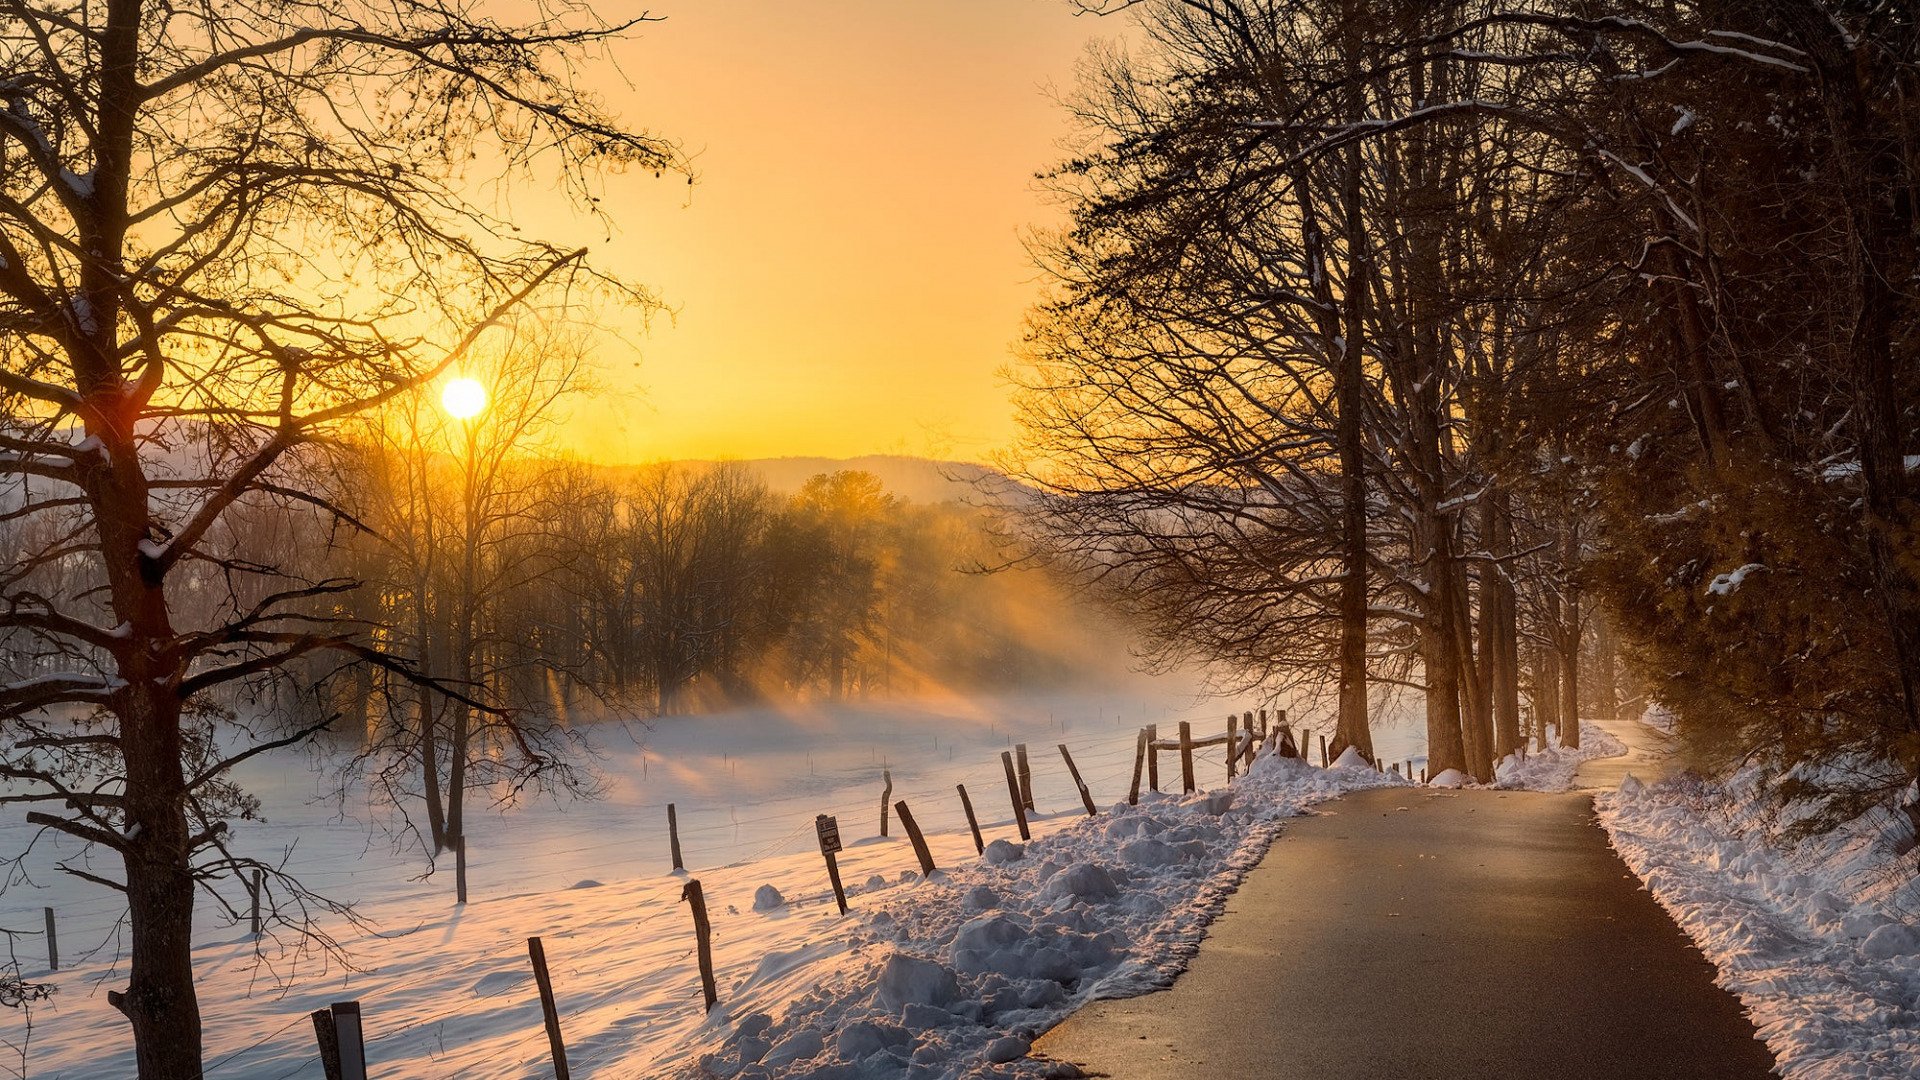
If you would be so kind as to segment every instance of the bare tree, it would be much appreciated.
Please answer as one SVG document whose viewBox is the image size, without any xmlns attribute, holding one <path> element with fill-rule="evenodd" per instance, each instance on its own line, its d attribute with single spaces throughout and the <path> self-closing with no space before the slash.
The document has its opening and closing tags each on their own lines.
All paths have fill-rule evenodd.
<svg viewBox="0 0 1920 1080">
<path fill-rule="evenodd" d="M 578 257 L 524 239 L 462 194 L 470 161 L 494 161 L 505 176 L 556 172 L 584 205 L 597 166 L 673 167 L 672 147 L 619 126 L 573 79 L 578 64 L 635 23 L 605 24 L 581 3 L 545 2 L 515 25 L 466 7 L 418 0 L 162 4 L 138 0 L 60 7 L 5 0 L 0 15 L 0 468 L 11 512 L 39 529 L 39 542 L 10 552 L 0 574 L 0 626 L 33 644 L 10 652 L 0 696 L 0 770 L 34 821 L 120 855 L 122 880 L 68 869 L 127 895 L 133 944 L 127 992 L 113 996 L 130 1020 L 142 1080 L 200 1077 L 202 1036 L 189 947 L 197 887 L 215 888 L 246 864 L 226 848 L 227 817 L 250 805 L 227 776 L 235 763 L 312 736 L 319 722 L 288 729 L 269 717 L 236 720 L 211 705 L 213 694 L 325 651 L 397 667 L 329 606 L 352 582 L 280 574 L 274 553 L 233 550 L 220 526 L 242 504 L 275 501 L 335 509 L 307 467 L 348 421 L 394 401 L 463 359 L 510 310 L 587 278 Z M 185 623 L 176 618 L 179 581 L 195 570 L 273 583 L 260 600 Z"/>
</svg>

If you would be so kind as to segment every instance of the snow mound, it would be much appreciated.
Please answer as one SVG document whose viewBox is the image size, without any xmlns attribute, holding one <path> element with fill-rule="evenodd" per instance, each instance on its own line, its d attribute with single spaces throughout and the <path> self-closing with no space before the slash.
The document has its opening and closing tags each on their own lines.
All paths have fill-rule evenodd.
<svg viewBox="0 0 1920 1080">
<path fill-rule="evenodd" d="M 999 866 L 1011 863 L 1023 858 L 1025 854 L 1025 846 L 997 838 L 986 846 L 983 857 L 988 864 Z"/>
<path fill-rule="evenodd" d="M 1468 782 L 1468 777 L 1458 769 L 1449 768 L 1432 777 L 1429 782 L 1429 786 L 1443 788 L 1459 788 L 1465 786 Z"/>
<path fill-rule="evenodd" d="M 1623 755 L 1628 751 L 1626 745 L 1604 728 L 1589 722 L 1581 722 L 1581 746 L 1577 750 L 1554 745 L 1525 755 L 1516 753 L 1501 760 L 1495 767 L 1495 786 L 1499 788 L 1555 792 L 1571 790 L 1578 767 L 1586 761 Z"/>
<path fill-rule="evenodd" d="M 756 889 L 753 902 L 753 910 L 760 912 L 767 912 L 779 909 L 785 906 L 786 900 L 782 893 L 771 884 L 763 884 Z"/>
<path fill-rule="evenodd" d="M 1349 745 L 1333 762 L 1333 768 L 1348 769 L 1363 769 L 1369 771 L 1377 771 L 1355 747 Z"/>
<path fill-rule="evenodd" d="M 897 952 L 889 956 L 879 975 L 876 987 L 876 1002 L 889 1010 L 897 1011 L 910 1004 L 928 1006 L 949 1004 L 958 998 L 958 987 L 953 971 L 937 963 Z"/>
</svg>

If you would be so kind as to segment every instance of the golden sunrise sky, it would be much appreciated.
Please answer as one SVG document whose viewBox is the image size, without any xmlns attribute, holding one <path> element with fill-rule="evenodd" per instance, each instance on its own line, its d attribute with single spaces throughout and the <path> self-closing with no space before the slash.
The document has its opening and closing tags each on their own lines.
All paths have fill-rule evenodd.
<svg viewBox="0 0 1920 1080">
<path fill-rule="evenodd" d="M 571 224 L 564 239 L 591 243 L 598 264 L 655 290 L 676 311 L 650 328 L 608 327 L 594 338 L 603 378 L 615 392 L 577 408 L 569 437 L 573 450 L 601 461 L 800 455 L 845 456 L 881 452 L 978 459 L 1007 441 L 1013 430 L 1007 391 L 1000 374 L 1038 287 L 1021 239 L 1025 229 L 1057 219 L 1031 177 L 1057 159 L 1071 123 L 1052 91 L 1069 89 L 1087 43 L 1120 36 L 1119 20 L 1075 15 L 1067 0 L 661 0 L 649 10 L 665 18 L 616 51 L 627 82 L 610 70 L 589 75 L 629 124 L 675 139 L 693 155 L 698 181 L 615 176 L 606 195 L 617 228 L 611 241 Z M 540 207 L 521 207 L 522 218 L 540 219 Z"/>
</svg>

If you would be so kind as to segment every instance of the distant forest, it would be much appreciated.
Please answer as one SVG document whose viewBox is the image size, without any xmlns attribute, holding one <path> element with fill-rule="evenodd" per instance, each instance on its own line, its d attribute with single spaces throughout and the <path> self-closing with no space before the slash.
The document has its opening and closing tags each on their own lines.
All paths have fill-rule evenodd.
<svg viewBox="0 0 1920 1080">
<path fill-rule="evenodd" d="M 994 560 L 985 511 L 960 501 L 918 502 L 893 495 L 870 471 L 846 470 L 814 475 L 793 492 L 776 491 L 750 463 L 698 463 L 612 468 L 576 462 L 371 451 L 354 455 L 343 487 L 360 492 L 362 530 L 295 543 L 311 557 L 308 580 L 365 583 L 339 595 L 335 616 L 377 627 L 382 649 L 486 702 L 563 721 L 596 707 L 658 715 L 701 711 L 756 699 L 846 699 L 1070 679 L 1085 667 L 1125 665 L 1125 644 L 1116 638 L 1109 658 L 1095 657 L 1098 615 L 1060 618 L 1071 598 L 1036 571 L 987 572 Z M 458 702 L 393 670 L 329 658 L 275 690 L 283 708 L 349 713 L 370 734 L 405 714 L 456 708 Z M 252 527 L 294 536 L 320 525 L 276 507 L 253 516 Z"/>
</svg>

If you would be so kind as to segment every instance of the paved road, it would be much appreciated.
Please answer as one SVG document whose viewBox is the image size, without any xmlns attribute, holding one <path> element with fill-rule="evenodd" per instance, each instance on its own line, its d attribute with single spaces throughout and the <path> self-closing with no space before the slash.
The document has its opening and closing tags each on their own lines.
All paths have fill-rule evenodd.
<svg viewBox="0 0 1920 1080">
<path fill-rule="evenodd" d="M 1234 896 L 1188 971 L 1167 992 L 1087 1006 L 1038 1042 L 1035 1051 L 1117 1080 L 1287 1077 L 1296 1080 L 1384 1080 L 1390 1078 L 1556 1080 L 1736 1080 L 1769 1076 L 1773 1061 L 1733 997 L 1713 986 L 1713 970 L 1612 852 L 1585 795 L 1387 789 L 1347 796 L 1289 828 Z"/>
</svg>

